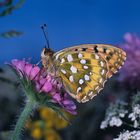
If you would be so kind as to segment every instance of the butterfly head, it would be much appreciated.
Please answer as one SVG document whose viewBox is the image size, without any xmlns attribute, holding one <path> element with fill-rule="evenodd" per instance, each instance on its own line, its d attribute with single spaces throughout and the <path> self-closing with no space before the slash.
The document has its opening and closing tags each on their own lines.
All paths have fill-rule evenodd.
<svg viewBox="0 0 140 140">
<path fill-rule="evenodd" d="M 41 26 L 44 36 L 46 40 L 46 45 L 43 49 L 41 53 L 41 57 L 43 66 L 44 66 L 46 69 L 47 65 L 51 65 L 52 61 L 52 57 L 54 53 L 52 50 L 51 48 L 50 50 L 49 43 L 47 32 L 47 25 L 45 24 Z"/>
<path fill-rule="evenodd" d="M 52 58 L 54 53 L 53 50 L 52 50 L 49 48 L 45 48 L 47 47 L 43 48 L 42 52 L 41 53 L 42 64 L 44 67 L 45 68 L 46 68 L 52 65 Z"/>
<path fill-rule="evenodd" d="M 42 52 L 41 53 L 41 57 L 52 57 L 54 53 L 54 51 L 49 48 L 45 48 L 47 47 L 43 48 Z"/>
</svg>

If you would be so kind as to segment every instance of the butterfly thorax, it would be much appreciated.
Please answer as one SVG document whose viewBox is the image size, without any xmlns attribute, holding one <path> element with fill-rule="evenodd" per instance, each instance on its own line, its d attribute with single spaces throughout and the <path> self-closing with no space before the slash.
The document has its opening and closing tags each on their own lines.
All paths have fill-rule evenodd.
<svg viewBox="0 0 140 140">
<path fill-rule="evenodd" d="M 43 48 L 43 49 L 41 53 L 42 64 L 45 69 L 50 72 L 54 72 L 55 68 L 54 70 L 53 61 L 53 54 L 54 54 L 53 50 L 52 50 L 48 48 Z"/>
</svg>

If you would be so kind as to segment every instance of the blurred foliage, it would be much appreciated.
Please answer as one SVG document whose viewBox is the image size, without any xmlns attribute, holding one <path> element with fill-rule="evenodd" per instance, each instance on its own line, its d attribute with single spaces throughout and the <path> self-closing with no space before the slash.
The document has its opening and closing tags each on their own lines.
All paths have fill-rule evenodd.
<svg viewBox="0 0 140 140">
<path fill-rule="evenodd" d="M 13 11 L 20 8 L 23 4 L 24 4 L 25 0 L 18 0 L 17 2 L 14 0 L 2 0 L 4 1 L 0 1 L 0 17 L 2 17 L 12 14 Z M 9 31 L 1 33 L 0 32 L 0 37 L 7 38 L 16 37 L 22 35 L 23 33 L 19 31 L 13 30 L 9 30 Z"/>
<path fill-rule="evenodd" d="M 23 33 L 15 30 L 11 30 L 0 34 L 1 37 L 7 38 L 16 37 L 22 35 Z"/>
<path fill-rule="evenodd" d="M 12 5 L 12 0 L 1 0 L 0 3 L 0 7 Z"/>
<path fill-rule="evenodd" d="M 15 5 L 13 0 L 6 0 L 2 2 L 0 2 L 0 7 L 2 10 L 0 12 L 0 16 L 6 16 L 10 14 L 15 10 L 19 8 L 23 5 L 25 0 L 19 0 Z"/>
<path fill-rule="evenodd" d="M 10 84 L 14 87 L 16 88 L 19 84 L 19 83 L 12 80 L 2 75 L 4 75 L 5 74 L 4 69 L 0 68 L 0 82 L 1 82 L 5 83 Z"/>
<path fill-rule="evenodd" d="M 28 131 L 29 131 L 29 135 L 33 138 L 35 139 L 33 140 L 61 140 L 61 136 L 59 134 L 58 130 L 64 129 L 69 123 L 65 120 L 59 117 L 58 116 L 56 112 L 51 109 L 47 107 L 41 107 L 37 112 L 38 115 L 35 116 L 39 116 L 35 119 L 31 119 L 27 122 L 25 126 Z M 67 117 L 71 118 L 71 116 L 65 112 L 64 113 Z"/>
<path fill-rule="evenodd" d="M 14 121 L 12 120 L 16 119 L 14 117 L 17 113 L 17 108 L 18 110 L 21 106 L 22 100 L 20 92 L 18 87 L 19 87 L 17 80 L 14 73 L 10 70 L 6 68 L 0 68 L 0 121 L 0 132 L 1 130 L 0 136 L 0 140 L 7 140 L 9 136 L 9 133 L 12 127 L 11 125 Z"/>
</svg>

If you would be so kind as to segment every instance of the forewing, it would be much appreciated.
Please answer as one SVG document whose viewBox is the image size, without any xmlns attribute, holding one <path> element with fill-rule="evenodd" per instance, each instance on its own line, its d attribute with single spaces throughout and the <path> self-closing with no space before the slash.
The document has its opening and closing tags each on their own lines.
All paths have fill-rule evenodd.
<svg viewBox="0 0 140 140">
<path fill-rule="evenodd" d="M 75 46 L 67 48 L 57 53 L 56 52 L 56 56 L 62 55 L 60 54 L 64 52 L 66 53 L 76 51 L 80 52 L 79 51 L 87 52 L 92 53 L 94 53 L 99 55 L 107 62 L 108 68 L 108 72 L 109 70 L 107 77 L 109 78 L 121 68 L 124 63 L 124 62 L 126 59 L 126 54 L 122 49 L 115 47 L 111 45 L 101 44 L 82 44 L 84 45 Z"/>
</svg>

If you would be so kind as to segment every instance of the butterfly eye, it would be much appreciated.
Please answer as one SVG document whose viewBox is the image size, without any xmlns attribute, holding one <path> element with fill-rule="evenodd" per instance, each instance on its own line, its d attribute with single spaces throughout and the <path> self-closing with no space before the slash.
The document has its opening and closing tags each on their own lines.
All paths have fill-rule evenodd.
<svg viewBox="0 0 140 140">
<path fill-rule="evenodd" d="M 47 53 L 47 49 L 45 47 L 43 50 L 44 55 L 48 54 Z"/>
<path fill-rule="evenodd" d="M 41 53 L 41 57 L 44 57 L 46 54 L 46 48 L 43 48 L 42 52 Z"/>
<path fill-rule="evenodd" d="M 42 56 L 48 56 L 48 55 L 52 56 L 54 52 L 50 49 L 46 48 L 43 48 L 41 55 Z"/>
</svg>

